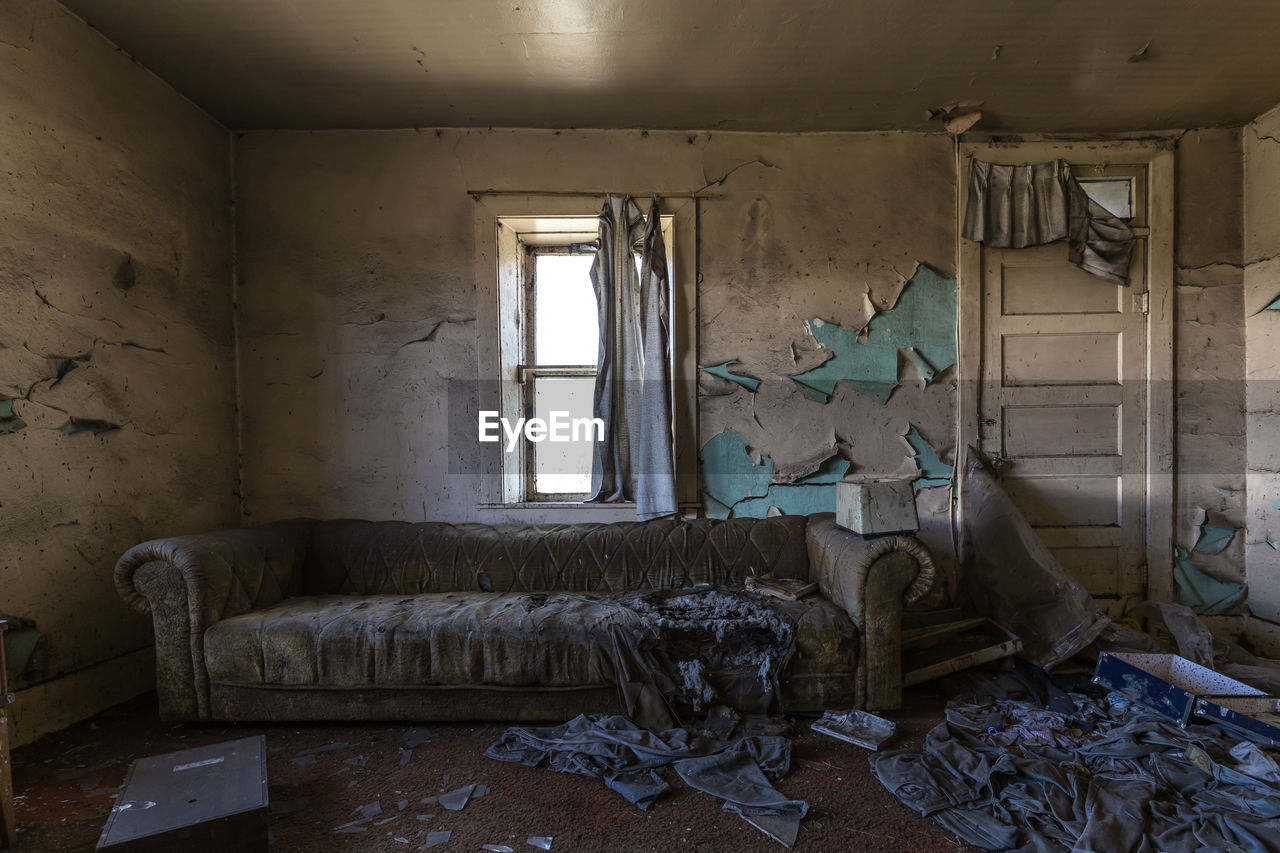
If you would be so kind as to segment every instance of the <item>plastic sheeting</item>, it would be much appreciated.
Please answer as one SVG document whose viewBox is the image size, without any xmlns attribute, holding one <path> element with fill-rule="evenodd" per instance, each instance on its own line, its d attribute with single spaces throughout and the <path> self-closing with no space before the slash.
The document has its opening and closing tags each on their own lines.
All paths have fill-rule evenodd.
<svg viewBox="0 0 1280 853">
<path fill-rule="evenodd" d="M 1093 601 L 1088 591 L 1068 574 L 985 467 L 974 450 L 969 447 L 965 470 L 965 509 L 964 540 L 967 562 L 966 587 L 974 609 L 1002 625 L 1023 640 L 1022 657 L 1048 670 L 1087 647 L 1110 622 Z"/>
</svg>

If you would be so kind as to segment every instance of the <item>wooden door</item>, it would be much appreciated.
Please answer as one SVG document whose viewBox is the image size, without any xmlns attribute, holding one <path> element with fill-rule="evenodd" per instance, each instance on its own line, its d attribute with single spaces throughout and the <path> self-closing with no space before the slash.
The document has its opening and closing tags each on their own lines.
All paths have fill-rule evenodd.
<svg viewBox="0 0 1280 853">
<path fill-rule="evenodd" d="M 1111 181 L 1107 186 L 1084 184 L 1091 194 L 1110 192 L 1109 207 L 1126 217 L 1137 235 L 1127 288 L 1084 273 L 1067 261 L 1067 243 L 1007 250 L 980 248 L 982 347 L 977 436 L 980 449 L 1001 461 L 1001 483 L 1064 567 L 1088 588 L 1107 612 L 1117 615 L 1147 594 L 1147 465 L 1149 250 L 1150 231 L 1147 220 L 1147 166 L 1075 167 L 1079 178 Z M 1127 210 L 1116 200 L 1127 183 L 1130 194 Z"/>
</svg>

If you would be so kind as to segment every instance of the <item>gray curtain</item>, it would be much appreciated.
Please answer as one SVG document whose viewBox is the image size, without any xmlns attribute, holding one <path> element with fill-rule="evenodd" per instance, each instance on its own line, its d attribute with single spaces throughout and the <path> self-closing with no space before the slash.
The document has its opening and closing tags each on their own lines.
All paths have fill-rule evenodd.
<svg viewBox="0 0 1280 853">
<path fill-rule="evenodd" d="M 591 272 L 599 310 L 600 342 L 593 414 L 604 422 L 604 441 L 594 444 L 591 502 L 635 501 L 639 521 L 671 515 L 677 511 L 672 446 L 672 419 L 669 357 L 669 278 L 656 197 L 646 219 L 632 197 L 609 195 L 599 217 L 599 247 Z M 637 273 L 633 248 L 639 245 L 641 264 Z"/>
<path fill-rule="evenodd" d="M 1064 160 L 1038 164 L 1009 166 L 975 160 L 971 164 L 969 190 L 962 237 L 996 248 L 1022 248 L 1065 239 L 1069 241 L 1068 260 L 1086 272 L 1116 284 L 1127 285 L 1134 235 L 1125 222 L 1088 197 Z"/>
</svg>

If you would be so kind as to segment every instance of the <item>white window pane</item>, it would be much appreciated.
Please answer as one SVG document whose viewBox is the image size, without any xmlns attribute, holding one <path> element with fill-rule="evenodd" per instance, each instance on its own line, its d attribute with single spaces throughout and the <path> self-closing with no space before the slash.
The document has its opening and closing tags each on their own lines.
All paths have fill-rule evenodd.
<svg viewBox="0 0 1280 853">
<path fill-rule="evenodd" d="M 1127 219 L 1133 217 L 1132 202 L 1132 179 L 1125 178 L 1121 179 L 1087 179 L 1079 181 L 1086 194 L 1093 200 L 1119 218 Z"/>
<path fill-rule="evenodd" d="M 589 275 L 594 255 L 538 254 L 536 258 L 534 286 L 535 294 L 535 363 L 541 365 L 593 365 L 597 363 L 599 334 L 596 299 Z"/>
<path fill-rule="evenodd" d="M 585 495 L 590 488 L 593 445 L 599 433 L 589 425 L 592 414 L 595 377 L 539 377 L 534 379 L 534 416 L 551 426 L 559 428 L 541 441 L 532 443 L 534 466 L 534 492 L 541 494 L 570 494 Z"/>
</svg>

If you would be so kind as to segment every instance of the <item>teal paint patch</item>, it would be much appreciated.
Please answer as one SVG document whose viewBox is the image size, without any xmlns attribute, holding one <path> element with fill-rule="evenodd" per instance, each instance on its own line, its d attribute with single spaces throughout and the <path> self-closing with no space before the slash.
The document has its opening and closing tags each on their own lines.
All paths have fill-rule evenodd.
<svg viewBox="0 0 1280 853">
<path fill-rule="evenodd" d="M 731 509 L 712 497 L 704 491 L 703 494 L 703 509 L 705 517 L 724 520 L 730 517 Z"/>
<path fill-rule="evenodd" d="M 1227 546 L 1239 528 L 1202 525 L 1200 529 L 1200 535 L 1192 550 L 1196 552 L 1212 555 L 1220 554 Z"/>
<path fill-rule="evenodd" d="M 72 417 L 61 429 L 62 433 L 68 435 L 83 432 L 89 432 L 95 435 L 121 429 L 120 425 L 101 420 Z"/>
<path fill-rule="evenodd" d="M 798 391 L 810 401 L 825 405 L 831 399 L 829 395 L 799 381 L 794 377 L 790 377 Z"/>
<path fill-rule="evenodd" d="M 1280 551 L 1280 546 L 1275 542 L 1268 537 L 1265 539 L 1265 543 L 1274 550 Z"/>
<path fill-rule="evenodd" d="M 1220 581 L 1206 574 L 1190 562 L 1188 551 L 1176 545 L 1173 572 L 1179 588 L 1179 602 L 1204 615 L 1219 615 L 1239 605 L 1247 595 L 1247 588 L 1244 584 Z"/>
<path fill-rule="evenodd" d="M 791 377 L 795 382 L 829 398 L 837 383 L 843 379 L 855 390 L 885 405 L 898 384 L 898 350 L 905 348 L 915 348 L 911 357 L 920 372 L 921 361 L 932 374 L 926 381 L 956 362 L 956 288 L 954 280 L 942 277 L 921 263 L 903 289 L 895 306 L 874 315 L 866 325 L 866 343 L 858 343 L 858 334 L 815 318 L 808 323 L 810 334 L 821 346 L 834 352 L 835 356 L 814 369 Z"/>
<path fill-rule="evenodd" d="M 1273 301 L 1254 314 L 1256 315 L 1269 310 L 1276 311 L 1280 311 L 1280 294 Z"/>
<path fill-rule="evenodd" d="M 836 492 L 835 485 L 848 474 L 852 464 L 836 455 L 834 455 L 822 463 L 817 471 L 790 484 L 771 484 L 763 498 L 750 498 L 733 507 L 733 517 L 766 517 L 769 507 L 775 507 L 786 515 L 807 515 L 835 511 Z"/>
<path fill-rule="evenodd" d="M 1229 496 L 1235 494 L 1238 490 L 1232 488 L 1226 487 L 1217 487 L 1216 490 L 1220 493 Z"/>
<path fill-rule="evenodd" d="M 774 462 L 766 456 L 758 466 L 751 460 L 746 439 L 733 431 L 725 430 L 707 442 L 700 452 L 703 488 L 702 493 L 703 513 L 710 518 L 765 518 L 771 506 L 786 514 L 809 514 L 835 511 L 835 486 L 849 471 L 851 463 L 835 455 L 824 461 L 815 472 L 790 484 L 771 484 Z"/>
<path fill-rule="evenodd" d="M 1280 498 L 1277 498 L 1272 505 L 1272 509 L 1280 511 Z"/>
<path fill-rule="evenodd" d="M 0 400 L 0 435 L 16 433 L 26 427 L 26 422 L 20 417 L 16 413 L 14 409 L 14 400 L 9 399 Z"/>
<path fill-rule="evenodd" d="M 954 467 L 943 462 L 938 455 L 922 438 L 914 425 L 909 425 L 909 430 L 903 435 L 913 451 L 915 460 L 921 472 L 922 476 L 913 482 L 913 491 L 918 492 L 923 489 L 950 485 L 954 472 Z"/>
<path fill-rule="evenodd" d="M 927 384 L 935 377 L 937 372 L 924 358 L 915 347 L 911 347 L 905 351 L 907 357 L 915 367 L 919 376 Z"/>
<path fill-rule="evenodd" d="M 708 506 L 708 499 L 730 509 L 746 497 L 763 496 L 767 493 L 773 472 L 773 460 L 766 457 L 763 461 L 767 464 L 756 465 L 747 452 L 748 442 L 743 436 L 730 430 L 724 430 L 708 441 L 699 452 L 704 500 L 704 510 L 708 515 L 717 508 Z"/>
<path fill-rule="evenodd" d="M 738 384 L 753 392 L 760 386 L 761 380 L 736 374 L 729 371 L 729 366 L 741 363 L 736 360 L 730 360 L 714 366 L 698 368 L 702 371 L 718 377 Z"/>
<path fill-rule="evenodd" d="M 775 485 L 771 487 L 766 497 L 762 502 L 775 507 L 783 513 L 790 515 L 808 515 L 835 511 L 836 490 L 834 484 L 824 485 Z"/>
<path fill-rule="evenodd" d="M 59 356 L 54 358 L 55 364 L 56 376 L 54 385 L 63 378 L 70 372 L 78 367 L 77 359 Z"/>
</svg>

